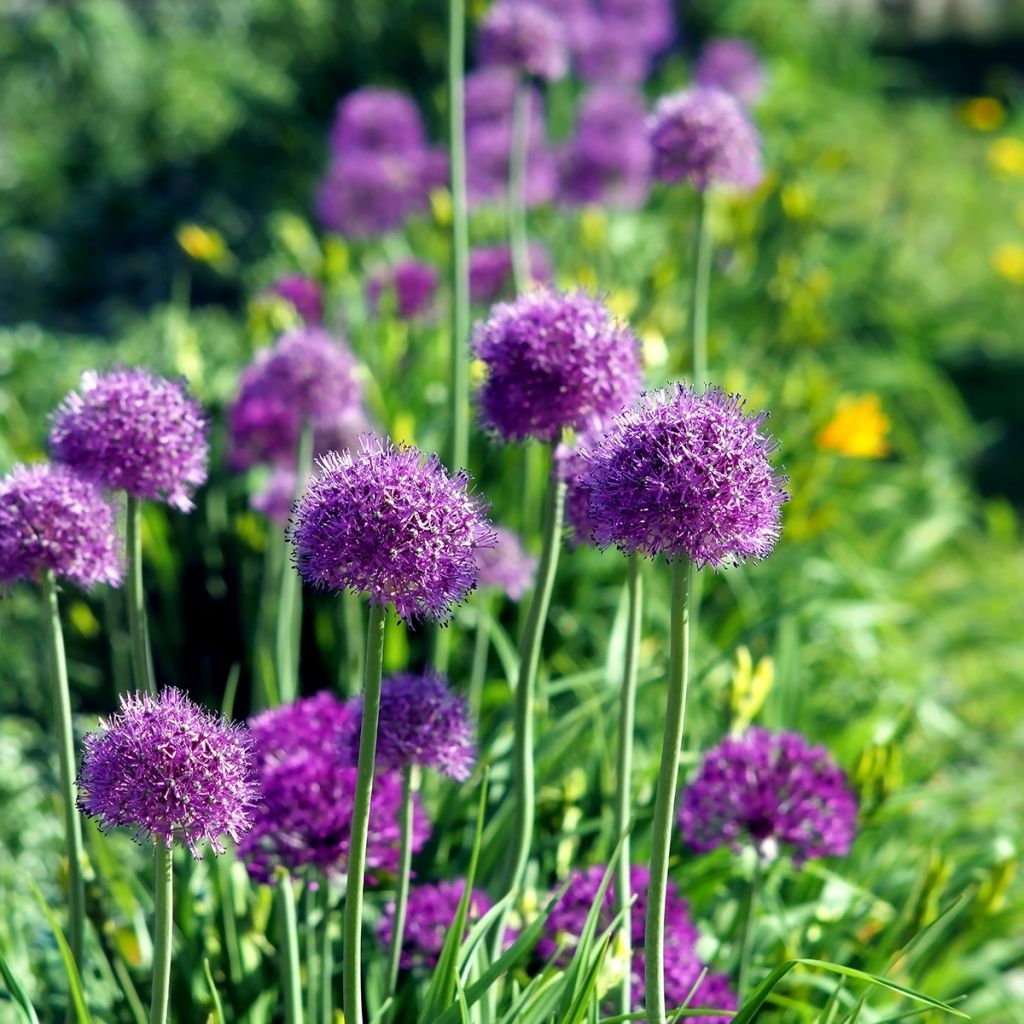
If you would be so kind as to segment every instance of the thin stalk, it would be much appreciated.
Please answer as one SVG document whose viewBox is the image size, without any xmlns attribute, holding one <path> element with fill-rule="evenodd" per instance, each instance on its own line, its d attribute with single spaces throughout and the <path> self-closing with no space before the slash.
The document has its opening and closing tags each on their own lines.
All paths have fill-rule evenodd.
<svg viewBox="0 0 1024 1024">
<path fill-rule="evenodd" d="M 284 1013 L 286 1024 L 303 1024 L 303 1014 L 298 926 L 295 898 L 292 879 L 283 869 L 279 876 L 278 895 L 278 920 L 281 961 L 282 995 L 284 1002 Z"/>
<path fill-rule="evenodd" d="M 529 85 L 521 76 L 514 96 L 510 144 L 507 213 L 514 282 L 517 293 L 522 293 L 528 288 L 530 281 L 529 257 L 526 206 L 526 171 L 529 137 Z"/>
<path fill-rule="evenodd" d="M 47 570 L 43 577 L 51 684 L 55 730 L 58 742 L 59 775 L 65 822 L 65 844 L 68 866 L 68 884 L 69 892 L 68 941 L 76 966 L 83 972 L 84 924 L 86 916 L 83 872 L 84 852 L 81 823 L 76 804 L 75 769 L 76 764 L 68 678 L 56 580 L 53 571 Z M 73 1006 L 69 1005 L 69 1020 L 75 1019 Z"/>
<path fill-rule="evenodd" d="M 741 1002 L 748 993 L 748 983 L 752 952 L 751 934 L 760 892 L 760 885 L 763 877 L 761 855 L 757 852 L 746 899 L 740 941 L 739 963 L 737 981 L 737 993 Z"/>
<path fill-rule="evenodd" d="M 334 1008 L 333 973 L 333 947 L 331 929 L 331 897 L 329 881 L 325 875 L 321 883 L 321 890 L 323 895 L 322 912 L 322 941 L 320 962 L 321 1002 L 321 1018 L 324 1024 L 334 1024 L 335 1019 Z M 314 1024 L 312 1018 L 309 1024 Z"/>
<path fill-rule="evenodd" d="M 452 207 L 452 269 L 453 287 L 451 353 L 452 403 L 452 471 L 467 467 L 469 440 L 469 363 L 466 348 L 469 332 L 470 310 L 468 252 L 469 248 L 466 173 L 464 95 L 465 0 L 449 0 L 449 36 L 448 67 L 450 160 Z"/>
<path fill-rule="evenodd" d="M 629 557 L 627 578 L 628 606 L 625 658 L 620 704 L 617 762 L 617 789 L 615 811 L 615 837 L 621 844 L 621 851 L 616 870 L 616 911 L 623 915 L 620 936 L 626 964 L 632 963 L 631 887 L 630 837 L 628 831 L 631 820 L 631 790 L 635 709 L 642 619 L 643 585 L 639 555 L 634 554 Z M 631 972 L 627 969 L 617 992 L 619 1014 L 629 1014 L 632 1010 L 631 987 Z"/>
<path fill-rule="evenodd" d="M 115 693 L 118 697 L 133 691 L 132 680 L 131 641 L 123 626 L 123 618 L 121 596 L 114 588 L 106 587 L 103 600 L 104 622 L 110 643 L 111 655 L 111 668 L 114 684 Z"/>
<path fill-rule="evenodd" d="M 148 628 L 145 607 L 141 542 L 141 501 L 129 493 L 127 500 L 126 530 L 127 536 L 128 568 L 127 591 L 129 628 L 131 645 L 133 673 L 136 690 L 144 691 L 155 697 L 157 693 L 149 648 Z"/>
<path fill-rule="evenodd" d="M 276 706 L 280 703 L 276 674 L 275 625 L 277 618 L 277 605 L 283 568 L 287 563 L 287 543 L 281 529 L 275 526 L 271 530 L 263 560 L 255 645 L 255 659 L 256 668 L 252 710 L 257 711 Z"/>
<path fill-rule="evenodd" d="M 411 871 L 413 828 L 413 796 L 417 787 L 417 766 L 405 765 L 402 772 L 402 788 L 400 814 L 400 854 L 394 917 L 388 963 L 386 996 L 397 997 L 397 982 L 400 965 L 400 957 L 403 944 Z"/>
<path fill-rule="evenodd" d="M 363 625 L 362 606 L 359 596 L 346 590 L 341 596 L 344 631 L 344 643 L 345 649 L 340 682 L 341 693 L 346 697 L 353 692 L 362 678 L 363 670 Z"/>
<path fill-rule="evenodd" d="M 232 875 L 232 860 L 227 857 L 216 857 L 219 892 L 219 900 L 223 918 L 224 940 L 228 961 L 229 978 L 234 986 L 241 983 L 243 971 L 235 910 L 234 885 Z"/>
<path fill-rule="evenodd" d="M 480 716 L 490 643 L 489 623 L 491 612 L 489 595 L 481 594 L 477 603 L 477 619 L 474 634 L 474 643 L 472 657 L 470 679 L 468 688 L 467 701 L 473 721 L 478 721 Z"/>
<path fill-rule="evenodd" d="M 691 312 L 692 362 L 692 385 L 695 391 L 702 392 L 707 382 L 707 333 L 711 251 L 711 241 L 708 220 L 707 199 L 705 191 L 699 191 L 694 242 L 694 271 Z"/>
<path fill-rule="evenodd" d="M 317 1021 L 317 1001 L 320 991 L 320 987 L 317 977 L 316 966 L 318 954 L 318 937 L 315 922 L 317 907 L 317 894 L 313 885 L 306 885 L 303 897 L 304 935 L 307 976 L 306 993 L 306 1020 L 313 1022 Z"/>
<path fill-rule="evenodd" d="M 173 850 L 158 841 L 154 844 L 155 856 L 154 890 L 155 900 L 154 940 L 152 994 L 150 1014 L 150 1024 L 166 1024 L 168 1019 L 173 926 Z"/>
<path fill-rule="evenodd" d="M 648 1024 L 666 1024 L 664 976 L 665 913 L 670 846 L 674 823 L 674 808 L 684 724 L 689 671 L 689 642 L 688 597 L 692 566 L 680 558 L 671 565 L 670 648 L 666 717 L 652 828 L 652 847 L 645 933 L 645 1003 Z"/>
<path fill-rule="evenodd" d="M 365 664 L 361 727 L 354 802 L 350 831 L 350 843 L 343 934 L 343 1008 L 346 1024 L 362 1024 L 361 933 L 364 882 L 370 803 L 373 784 L 387 608 L 371 605 L 369 610 Z"/>
</svg>

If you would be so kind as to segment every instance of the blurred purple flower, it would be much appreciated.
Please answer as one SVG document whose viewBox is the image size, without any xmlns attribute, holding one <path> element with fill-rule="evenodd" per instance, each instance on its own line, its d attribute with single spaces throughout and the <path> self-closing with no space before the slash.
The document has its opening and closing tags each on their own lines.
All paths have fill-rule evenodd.
<svg viewBox="0 0 1024 1024">
<path fill-rule="evenodd" d="M 281 277 L 266 288 L 264 294 L 279 297 L 292 304 L 301 319 L 311 326 L 318 326 L 322 324 L 324 306 L 322 289 L 318 283 L 307 277 L 295 274 Z"/>
<path fill-rule="evenodd" d="M 331 149 L 336 154 L 345 155 L 353 151 L 364 151 L 383 155 L 418 154 L 425 148 L 426 142 L 422 119 L 414 101 L 401 91 L 368 87 L 351 92 L 339 102 L 330 134 Z"/>
<path fill-rule="evenodd" d="M 572 45 L 575 63 L 580 77 L 596 85 L 612 85 L 616 84 L 639 85 L 647 76 L 651 62 L 651 54 L 641 35 L 637 33 L 636 26 L 629 22 L 592 13 L 576 25 Z"/>
<path fill-rule="evenodd" d="M 539 6 L 526 0 L 500 0 L 487 13 L 479 26 L 478 37 L 478 56 L 482 65 L 494 65 L 516 69 L 522 73 L 550 81 L 563 77 L 568 69 L 568 52 L 562 23 L 554 16 Z"/>
<path fill-rule="evenodd" d="M 288 521 L 295 498 L 297 486 L 297 474 L 294 467 L 276 465 L 271 470 L 262 488 L 251 496 L 250 504 L 252 508 L 280 526 L 284 526 Z"/>
<path fill-rule="evenodd" d="M 486 66 L 467 74 L 465 82 L 465 122 L 468 135 L 483 127 L 507 126 L 511 124 L 515 96 L 519 80 L 518 74 L 508 67 Z M 528 128 L 532 142 L 542 142 L 544 133 L 544 111 L 542 99 L 538 91 L 531 87 L 529 91 L 529 119 Z"/>
<path fill-rule="evenodd" d="M 496 543 L 493 547 L 477 549 L 476 559 L 479 575 L 479 584 L 481 588 L 491 587 L 502 590 L 510 600 L 519 600 L 533 585 L 537 567 L 537 559 L 523 549 L 519 536 L 499 526 L 496 530 Z"/>
<path fill-rule="evenodd" d="M 512 134 L 511 123 L 497 123 L 480 126 L 467 135 L 467 190 L 470 203 L 475 205 L 485 202 L 505 202 L 508 193 Z M 524 193 L 527 206 L 532 207 L 549 202 L 555 195 L 557 188 L 557 168 L 553 154 L 542 142 L 540 136 L 533 127 L 534 119 L 531 117 L 525 169 Z"/>
<path fill-rule="evenodd" d="M 628 31 L 646 50 L 649 54 L 654 55 L 666 49 L 671 43 L 675 35 L 676 27 L 671 0 L 599 0 L 599 11 L 611 26 L 617 26 L 619 31 Z"/>
<path fill-rule="evenodd" d="M 366 287 L 367 304 L 372 312 L 378 313 L 381 296 L 387 291 L 393 294 L 396 314 L 400 319 L 411 320 L 429 313 L 433 304 L 439 281 L 439 274 L 434 266 L 414 260 L 406 260 L 395 263 L 392 267 L 378 271 L 369 277 Z"/>
<path fill-rule="evenodd" d="M 744 40 L 737 38 L 720 38 L 709 41 L 702 51 L 694 72 L 695 83 L 702 88 L 717 88 L 733 95 L 738 101 L 747 106 L 755 102 L 763 89 L 764 73 L 762 64 L 753 48 Z"/>
<path fill-rule="evenodd" d="M 507 245 L 478 247 L 471 250 L 469 262 L 469 284 L 471 300 L 476 303 L 490 304 L 507 292 L 511 292 L 513 267 L 511 251 Z M 550 261 L 546 250 L 538 242 L 529 246 L 529 266 L 532 279 L 541 284 L 549 284 L 551 277 Z"/>
</svg>

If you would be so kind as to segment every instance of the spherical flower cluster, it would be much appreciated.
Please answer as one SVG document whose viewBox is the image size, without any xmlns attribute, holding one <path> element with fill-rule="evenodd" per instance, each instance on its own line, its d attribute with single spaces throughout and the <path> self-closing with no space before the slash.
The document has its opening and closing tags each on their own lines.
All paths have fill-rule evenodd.
<svg viewBox="0 0 1024 1024">
<path fill-rule="evenodd" d="M 260 513 L 278 525 L 283 527 L 288 521 L 295 498 L 297 487 L 297 474 L 295 468 L 279 465 L 272 468 L 262 488 L 251 496 L 250 503 L 253 510 Z"/>
<path fill-rule="evenodd" d="M 487 378 L 478 393 L 481 422 L 506 440 L 523 440 L 530 437 L 545 441 L 557 440 L 564 428 L 586 429 L 593 420 L 612 415 L 636 397 L 641 385 L 640 344 L 628 326 L 617 322 L 600 302 L 583 292 L 564 294 L 542 289 L 526 294 L 513 303 L 495 305 L 488 320 L 476 328 L 473 340 L 474 354 L 487 365 Z"/>
<path fill-rule="evenodd" d="M 670 881 L 666 897 L 665 922 L 665 991 L 667 1004 L 674 1007 L 682 1004 L 693 993 L 689 1006 L 729 1010 L 735 1009 L 737 1000 L 723 974 L 707 973 L 694 992 L 694 987 L 705 968 L 696 950 L 698 931 L 691 921 L 688 905 Z M 558 954 L 558 963 L 566 964 L 572 956 L 575 943 L 582 933 L 588 915 L 597 898 L 599 887 L 606 870 L 604 865 L 574 872 L 567 890 L 555 906 L 547 921 L 546 932 L 537 943 L 537 953 L 545 961 Z M 643 1006 L 645 924 L 649 875 L 646 867 L 634 866 L 631 870 L 631 887 L 636 899 L 631 908 L 630 928 L 633 953 L 631 967 L 631 986 L 633 1006 L 638 1009 Z M 598 921 L 598 928 L 601 932 L 611 926 L 616 914 L 615 883 L 614 877 L 606 890 Z M 729 1018 L 720 1016 L 701 1016 L 687 1019 L 703 1024 L 727 1024 Z"/>
<path fill-rule="evenodd" d="M 480 126 L 467 135 L 467 196 L 472 205 L 488 202 L 505 202 L 509 185 L 512 136 L 512 123 Z M 554 155 L 543 143 L 542 131 L 533 131 L 532 126 L 528 139 L 523 190 L 526 205 L 531 208 L 548 202 L 554 198 L 557 188 L 557 167 Z"/>
<path fill-rule="evenodd" d="M 465 701 L 451 692 L 444 677 L 430 670 L 422 675 L 400 673 L 382 680 L 377 736 L 376 761 L 378 768 L 397 771 L 414 765 L 434 769 L 459 781 L 468 778 L 476 759 L 472 728 Z M 353 711 L 361 720 L 362 698 L 356 698 Z"/>
<path fill-rule="evenodd" d="M 757 54 L 746 41 L 736 38 L 721 38 L 710 41 L 704 48 L 697 63 L 694 74 L 695 83 L 702 88 L 717 88 L 729 93 L 746 106 L 752 104 L 761 93 L 764 82 L 763 68 Z"/>
<path fill-rule="evenodd" d="M 333 151 L 340 153 L 357 150 L 386 154 L 407 152 L 416 153 L 426 145 L 425 133 L 419 111 L 411 98 L 396 90 L 368 87 L 356 91 L 343 98 L 338 106 L 330 134 L 330 144 Z"/>
<path fill-rule="evenodd" d="M 347 871 L 356 780 L 352 751 L 357 721 L 352 710 L 325 691 L 315 696 L 259 714 L 250 722 L 255 741 L 257 766 L 262 794 L 254 815 L 253 827 L 238 848 L 252 878 L 262 882 L 271 882 L 278 867 L 296 873 L 311 870 L 334 877 Z M 375 776 L 370 812 L 366 862 L 371 869 L 393 872 L 399 867 L 401 780 L 394 772 L 381 771 Z M 429 825 L 418 800 L 414 796 L 413 849 L 418 851 L 429 836 Z"/>
<path fill-rule="evenodd" d="M 664 97 L 658 102 L 648 121 L 648 132 L 653 154 L 653 174 L 660 182 L 673 183 L 688 179 L 697 190 L 704 191 L 716 183 L 744 189 L 756 187 L 762 179 L 760 140 L 757 132 L 740 103 L 728 93 L 718 89 L 695 88 Z"/>
<path fill-rule="evenodd" d="M 250 828 L 259 790 L 253 762 L 252 739 L 247 729 L 204 711 L 177 688 L 167 688 L 155 699 L 147 694 L 122 696 L 119 713 L 101 723 L 101 732 L 86 735 L 78 786 L 78 806 L 85 814 L 97 818 L 102 831 L 119 826 L 133 829 L 135 839 L 148 838 L 169 847 L 175 842 L 184 843 L 195 858 L 200 858 L 202 841 L 208 840 L 216 852 L 223 852 L 222 836 L 226 834 L 237 844 Z"/>
<path fill-rule="evenodd" d="M 495 530 L 496 542 L 493 547 L 478 549 L 476 557 L 479 576 L 478 581 L 480 588 L 490 587 L 503 591 L 510 600 L 519 600 L 533 585 L 537 567 L 537 559 L 523 549 L 520 538 L 509 530 L 500 527 Z"/>
<path fill-rule="evenodd" d="M 581 20 L 573 34 L 572 45 L 575 64 L 581 78 L 592 83 L 637 85 L 646 78 L 651 62 L 651 52 L 634 29 L 633 24 L 594 13 Z"/>
<path fill-rule="evenodd" d="M 564 516 L 569 532 L 569 543 L 574 546 L 594 543 L 594 524 L 590 514 L 590 491 L 586 479 L 589 464 L 585 452 L 595 445 L 600 436 L 599 424 L 594 430 L 578 433 L 574 444 L 560 446 L 556 451 L 560 476 L 566 485 Z"/>
<path fill-rule="evenodd" d="M 411 320 L 429 313 L 433 304 L 439 280 L 439 274 L 434 266 L 414 260 L 405 260 L 397 263 L 392 267 L 374 274 L 368 279 L 366 290 L 367 304 L 372 311 L 378 312 L 381 297 L 386 291 L 392 293 L 395 312 L 400 319 Z"/>
<path fill-rule="evenodd" d="M 477 69 L 467 75 L 465 81 L 465 121 L 467 134 L 471 136 L 478 129 L 509 124 L 512 118 L 515 98 L 520 82 L 518 73 L 511 68 L 498 66 L 486 66 Z M 544 133 L 544 110 L 542 98 L 536 88 L 530 87 L 528 91 L 528 129 L 531 135 L 531 141 L 542 141 Z"/>
<path fill-rule="evenodd" d="M 478 54 L 481 64 L 514 68 L 526 74 L 552 81 L 563 77 L 568 69 L 568 52 L 561 22 L 538 5 L 524 0 L 501 0 L 490 10 L 480 25 L 478 39 Z"/>
<path fill-rule="evenodd" d="M 9 475 L 0 480 L 0 586 L 37 579 L 47 570 L 88 590 L 100 582 L 118 586 L 122 581 L 121 543 L 117 533 L 115 512 L 96 485 L 64 466 L 44 463 L 30 466 L 16 466 Z"/>
<path fill-rule="evenodd" d="M 771 856 L 778 846 L 791 847 L 796 863 L 825 856 L 846 854 L 856 833 L 857 804 L 844 775 L 824 747 L 811 747 L 799 734 L 752 728 L 740 738 L 728 738 L 705 756 L 697 775 L 684 792 L 679 818 L 686 842 L 703 852 L 726 844 L 737 851 L 744 845 L 753 845 L 763 856 Z"/>
<path fill-rule="evenodd" d="M 600 0 L 599 9 L 610 25 L 619 31 L 628 32 L 652 55 L 664 50 L 672 41 L 675 31 L 675 23 L 672 0 Z"/>
<path fill-rule="evenodd" d="M 272 348 L 263 350 L 242 373 L 239 393 L 227 411 L 231 442 L 230 462 L 239 469 L 265 462 L 294 466 L 301 431 L 307 423 L 315 432 L 329 430 L 360 406 L 362 389 L 355 374 L 357 363 L 350 351 L 322 328 L 304 327 L 285 333 Z"/>
<path fill-rule="evenodd" d="M 301 319 L 311 326 L 316 326 L 322 324 L 324 305 L 322 289 L 318 283 L 307 277 L 300 275 L 287 275 L 278 279 L 265 289 L 265 295 L 278 297 L 292 304 Z"/>
<path fill-rule="evenodd" d="M 415 887 L 410 892 L 407 905 L 407 914 L 400 963 L 403 969 L 435 967 L 456 915 L 459 903 L 465 890 L 465 879 Z M 485 893 L 474 889 L 469 900 L 466 922 L 466 932 L 492 905 Z M 384 946 L 389 947 L 393 939 L 395 908 L 395 902 L 386 905 L 377 927 L 378 938 Z"/>
<path fill-rule="evenodd" d="M 513 267 L 511 252 L 507 246 L 483 246 L 471 249 L 469 261 L 469 286 L 471 300 L 476 303 L 491 304 L 511 288 Z M 531 278 L 538 283 L 549 283 L 551 276 L 550 260 L 546 251 L 540 244 L 530 244 L 528 258 Z"/>
<path fill-rule="evenodd" d="M 87 372 L 82 375 L 79 392 L 70 392 L 52 416 L 49 444 L 53 458 L 107 488 L 124 491 L 136 498 L 162 501 L 184 512 L 193 508 L 192 491 L 206 481 L 208 456 L 207 421 L 198 403 L 188 395 L 182 382 L 157 377 L 140 368 L 103 373 Z"/>
<path fill-rule="evenodd" d="M 319 473 L 298 503 L 290 533 L 295 549 L 296 567 L 310 587 L 368 593 L 372 605 L 392 605 L 406 622 L 424 617 L 446 622 L 452 606 L 476 587 L 475 551 L 494 540 L 484 517 L 485 505 L 468 491 L 469 480 L 465 472 L 450 476 L 435 455 L 424 460 L 418 450 L 365 438 L 358 454 L 330 452 L 319 461 Z"/>
<path fill-rule="evenodd" d="M 719 567 L 769 555 L 780 535 L 785 478 L 774 471 L 769 458 L 778 445 L 760 430 L 767 415 L 745 416 L 742 398 L 715 389 L 696 396 L 687 386 L 676 385 L 666 390 L 649 393 L 633 408 L 616 417 L 599 443 L 585 454 L 589 465 L 583 480 L 590 493 L 589 511 L 595 540 L 600 546 L 616 545 L 625 552 L 689 558 L 699 566 Z"/>
<path fill-rule="evenodd" d="M 599 203 L 615 207 L 630 208 L 642 206 L 648 194 L 650 163 L 650 147 L 644 125 L 644 106 L 640 99 L 629 92 L 612 87 L 594 90 L 583 98 L 579 106 L 575 134 L 562 155 L 560 194 L 567 202 L 578 204 Z"/>
</svg>

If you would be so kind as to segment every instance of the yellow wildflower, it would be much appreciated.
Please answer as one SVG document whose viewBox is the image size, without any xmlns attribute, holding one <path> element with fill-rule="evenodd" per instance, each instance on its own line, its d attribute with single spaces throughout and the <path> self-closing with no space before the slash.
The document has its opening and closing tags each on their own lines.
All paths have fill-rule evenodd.
<svg viewBox="0 0 1024 1024">
<path fill-rule="evenodd" d="M 976 130 L 985 132 L 997 129 L 1005 121 L 1006 113 L 1000 101 L 992 97 L 976 97 L 964 104 L 961 109 L 961 116 L 966 123 Z"/>
<path fill-rule="evenodd" d="M 227 246 L 221 234 L 214 229 L 207 229 L 195 224 L 186 224 L 179 228 L 176 234 L 176 240 L 183 250 L 193 259 L 199 262 L 211 264 L 217 264 L 222 262 L 228 254 Z"/>
<path fill-rule="evenodd" d="M 1004 243 L 996 247 L 992 254 L 992 266 L 1000 276 L 1014 284 L 1024 285 L 1024 246 L 1016 243 Z"/>
<path fill-rule="evenodd" d="M 774 663 L 772 657 L 763 657 L 755 666 L 750 650 L 744 644 L 736 650 L 736 662 L 730 688 L 730 702 L 733 718 L 731 732 L 735 735 L 741 735 L 753 721 L 761 709 L 774 681 Z"/>
<path fill-rule="evenodd" d="M 882 410 L 879 397 L 873 393 L 858 397 L 842 396 L 833 417 L 817 436 L 817 444 L 821 449 L 856 458 L 879 458 L 888 454 L 890 450 L 887 438 L 891 423 Z"/>
<path fill-rule="evenodd" d="M 1024 175 L 1024 141 L 1009 136 L 1005 136 L 992 142 L 988 151 L 988 160 L 991 168 L 999 174 L 1012 177 Z"/>
<path fill-rule="evenodd" d="M 785 215 L 791 219 L 798 220 L 805 219 L 810 214 L 812 206 L 812 196 L 805 186 L 795 182 L 784 185 L 780 192 L 780 200 Z"/>
</svg>

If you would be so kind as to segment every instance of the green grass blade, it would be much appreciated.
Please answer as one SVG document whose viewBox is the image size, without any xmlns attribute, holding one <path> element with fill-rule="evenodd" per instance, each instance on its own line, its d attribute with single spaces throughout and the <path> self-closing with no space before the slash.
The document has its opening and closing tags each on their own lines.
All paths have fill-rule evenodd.
<svg viewBox="0 0 1024 1024">
<path fill-rule="evenodd" d="M 204 957 L 203 963 L 204 973 L 213 1005 L 213 1009 L 211 1014 L 214 1024 L 225 1024 L 222 1002 L 213 977 L 209 959 Z"/>
<path fill-rule="evenodd" d="M 0 955 L 0 974 L 3 978 L 6 987 L 13 1001 L 20 1009 L 30 1024 L 39 1024 L 38 1018 L 26 991 L 12 969 L 6 957 Z"/>
<path fill-rule="evenodd" d="M 85 1002 L 80 976 L 69 946 L 56 918 L 35 881 L 30 876 L 28 881 L 47 920 L 59 948 L 69 985 L 71 998 L 80 1024 L 92 1024 L 92 1019 Z"/>
</svg>

